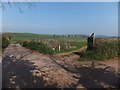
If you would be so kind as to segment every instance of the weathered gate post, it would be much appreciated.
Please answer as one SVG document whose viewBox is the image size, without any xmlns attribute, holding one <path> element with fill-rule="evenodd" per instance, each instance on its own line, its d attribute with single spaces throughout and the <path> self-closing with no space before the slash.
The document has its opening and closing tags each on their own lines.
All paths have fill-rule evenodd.
<svg viewBox="0 0 120 90">
<path fill-rule="evenodd" d="M 87 38 L 87 50 L 91 50 L 95 47 L 94 46 L 95 34 L 93 32 L 91 36 Z"/>
<path fill-rule="evenodd" d="M 59 48 L 59 52 L 61 50 L 61 46 L 59 44 L 58 50 Z"/>
</svg>

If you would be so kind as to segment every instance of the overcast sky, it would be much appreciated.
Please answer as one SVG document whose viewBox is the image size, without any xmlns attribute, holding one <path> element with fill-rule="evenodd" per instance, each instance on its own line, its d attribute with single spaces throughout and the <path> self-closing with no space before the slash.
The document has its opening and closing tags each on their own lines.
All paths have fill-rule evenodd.
<svg viewBox="0 0 120 90">
<path fill-rule="evenodd" d="M 118 33 L 118 6 L 117 2 L 102 2 L 104 3 L 96 2 L 83 2 L 76 3 L 70 2 L 55 2 L 39 2 L 37 3 L 31 3 L 36 7 L 28 8 L 28 6 L 24 3 L 14 3 L 10 5 L 12 6 L 5 5 L 5 10 L 3 10 L 2 17 L 2 23 L 3 29 L 2 27 L 3 32 L 27 32 L 31 33 L 50 34 L 90 34 L 94 32 L 95 34 L 100 35 L 117 35 Z M 18 6 L 20 6 L 22 12 L 21 14 Z"/>
</svg>

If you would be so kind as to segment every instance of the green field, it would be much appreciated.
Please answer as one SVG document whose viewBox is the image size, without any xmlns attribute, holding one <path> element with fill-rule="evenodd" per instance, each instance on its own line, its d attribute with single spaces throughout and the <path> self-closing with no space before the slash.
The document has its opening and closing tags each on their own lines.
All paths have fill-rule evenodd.
<svg viewBox="0 0 120 90">
<path fill-rule="evenodd" d="M 63 35 L 55 36 L 54 38 L 54 35 L 41 34 L 37 34 L 25 33 L 12 33 L 13 37 L 12 39 L 13 41 L 18 40 L 32 40 L 45 39 L 53 39 L 61 41 L 72 42 L 86 42 L 86 39 L 88 38 L 84 37 L 66 37 L 64 36 L 63 38 Z"/>
<path fill-rule="evenodd" d="M 87 37 L 77 36 L 79 37 L 72 36 L 74 37 L 68 37 L 68 35 L 55 35 L 39 34 L 23 33 L 12 33 L 12 36 L 11 43 L 18 43 L 24 46 L 25 47 L 38 51 L 42 53 L 57 53 L 70 52 L 70 51 L 78 49 L 84 47 L 82 46 L 86 46 L 87 42 Z M 40 50 L 40 46 L 41 48 L 40 44 L 41 45 L 48 49 L 47 51 L 45 50 Z M 59 44 L 61 46 L 61 50 L 59 52 L 58 48 Z M 54 51 L 51 49 L 55 48 L 55 50 Z M 44 45 L 43 44 L 45 44 L 45 47 Z M 40 43 L 44 43 L 42 44 Z"/>
</svg>

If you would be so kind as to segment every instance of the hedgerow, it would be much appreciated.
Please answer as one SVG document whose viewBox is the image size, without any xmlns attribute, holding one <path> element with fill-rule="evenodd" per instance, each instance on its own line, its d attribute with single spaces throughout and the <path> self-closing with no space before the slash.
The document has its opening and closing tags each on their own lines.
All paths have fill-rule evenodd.
<svg viewBox="0 0 120 90">
<path fill-rule="evenodd" d="M 119 49 L 120 43 L 117 42 L 119 41 L 114 41 L 110 42 L 99 42 L 97 45 L 96 43 L 93 50 L 87 50 L 84 52 L 83 52 L 80 54 L 81 60 L 90 60 L 88 59 L 95 60 L 100 60 L 111 59 L 115 57 L 119 56 L 120 50 Z"/>
<path fill-rule="evenodd" d="M 41 42 L 29 41 L 31 42 L 26 41 L 23 41 L 19 43 L 24 47 L 37 51 L 41 53 L 48 54 L 52 54 L 53 52 L 48 46 Z"/>
</svg>

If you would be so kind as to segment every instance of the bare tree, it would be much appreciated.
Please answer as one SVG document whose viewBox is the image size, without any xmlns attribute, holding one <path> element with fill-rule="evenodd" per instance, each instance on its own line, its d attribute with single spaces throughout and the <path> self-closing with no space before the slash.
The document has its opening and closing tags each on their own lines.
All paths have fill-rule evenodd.
<svg viewBox="0 0 120 90">
<path fill-rule="evenodd" d="M 8 0 L 5 2 L 0 1 L 0 8 L 4 9 L 2 10 L 6 9 L 6 7 L 7 5 L 12 8 L 13 7 L 19 8 L 18 9 L 22 14 L 22 6 L 27 6 L 29 9 L 34 8 L 36 7 L 35 3 L 37 2 L 32 3 L 34 2 L 31 2 L 31 0 L 24 0 L 24 2 L 20 2 L 20 0 L 15 0 L 15 2 L 12 1 L 12 0 Z M 39 1 L 41 0 L 36 0 Z"/>
</svg>

